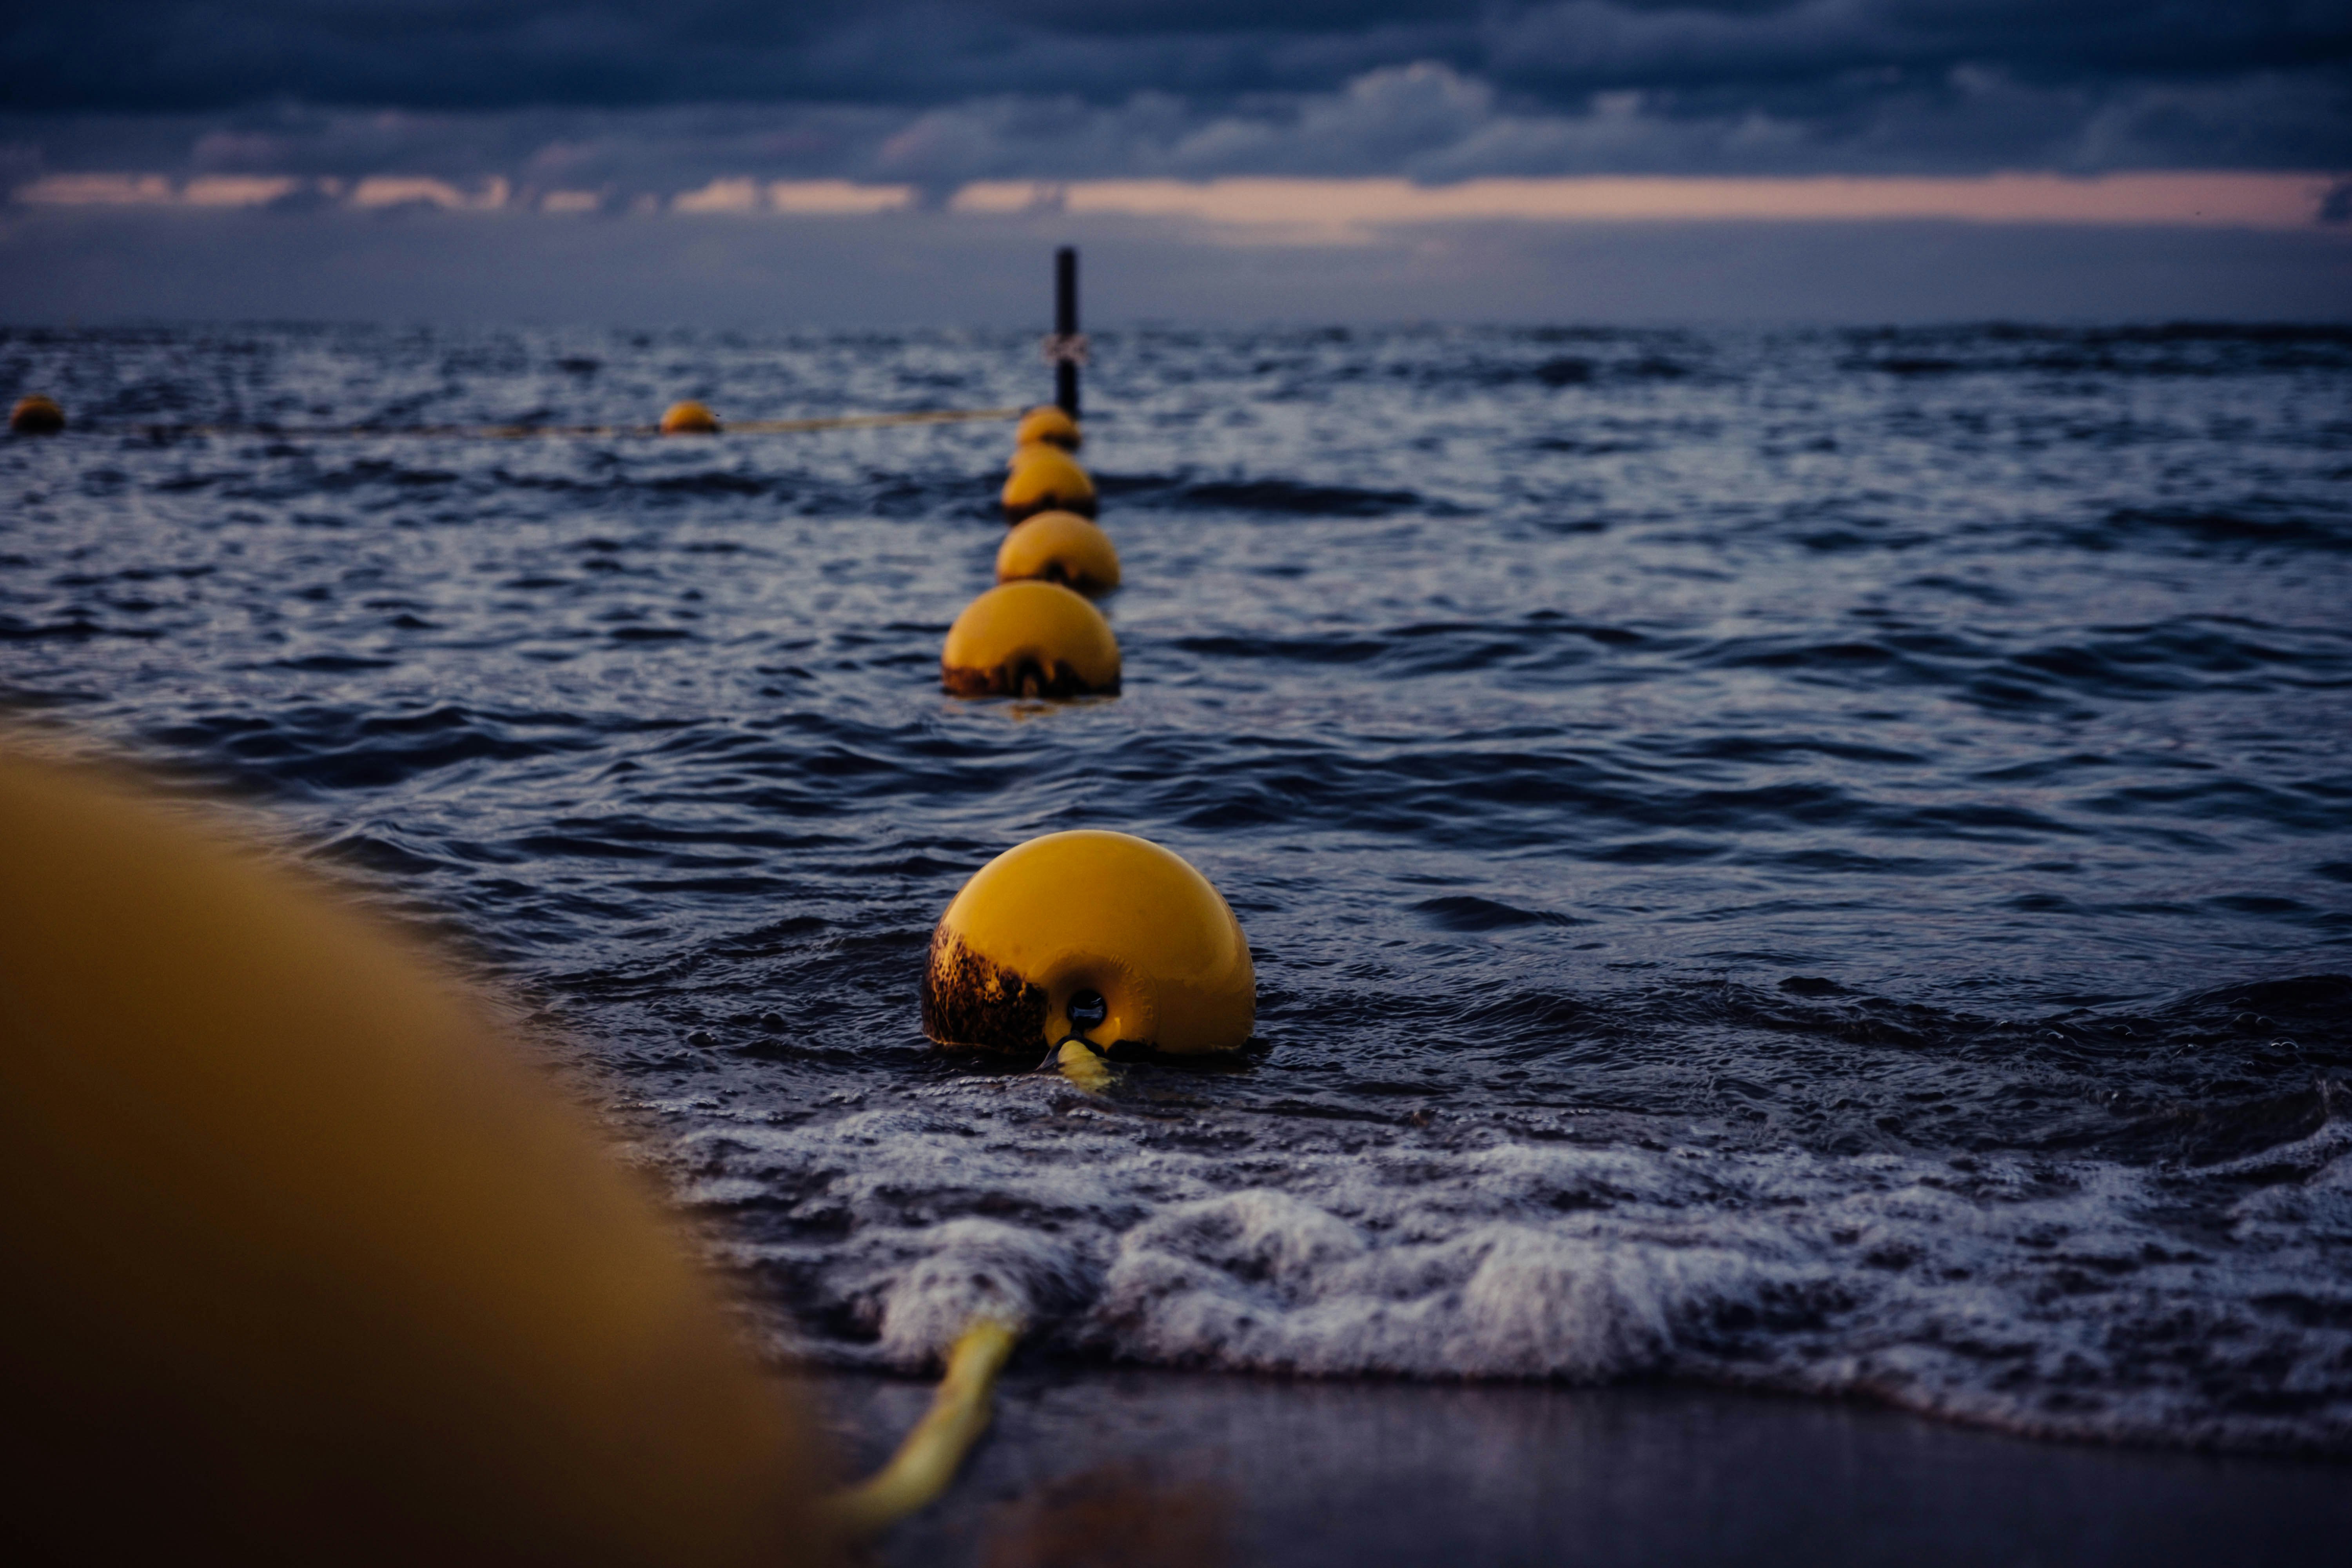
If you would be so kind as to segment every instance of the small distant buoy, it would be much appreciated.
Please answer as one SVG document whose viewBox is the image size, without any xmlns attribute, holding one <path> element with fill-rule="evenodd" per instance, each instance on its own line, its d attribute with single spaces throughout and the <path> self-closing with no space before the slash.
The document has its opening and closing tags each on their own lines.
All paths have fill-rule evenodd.
<svg viewBox="0 0 2352 1568">
<path fill-rule="evenodd" d="M 941 1046 L 1024 1052 L 1068 1047 L 1074 1034 L 1100 1048 L 1127 1044 L 1181 1054 L 1231 1051 L 1248 1042 L 1255 1019 L 1255 972 L 1246 940 L 1231 909 L 1211 883 L 1180 856 L 1147 840 L 1123 833 L 1086 829 L 1050 834 L 1005 851 L 974 875 L 952 901 L 935 930 L 920 993 L 922 1030 Z"/>
<path fill-rule="evenodd" d="M 720 431 L 719 420 L 707 405 L 696 400 L 686 400 L 676 404 L 667 410 L 660 422 L 660 431 L 664 436 L 684 435 L 715 435 Z"/>
<path fill-rule="evenodd" d="M 12 409 L 9 426 L 13 433 L 22 435 L 48 435 L 61 432 L 66 423 L 64 412 L 59 405 L 47 395 L 32 395 L 20 399 Z"/>
<path fill-rule="evenodd" d="M 1048 405 L 1032 408 L 1022 418 L 1015 431 L 1015 446 L 1045 444 L 1074 452 L 1084 444 L 1081 430 L 1076 420 L 1058 406 Z"/>
<path fill-rule="evenodd" d="M 1120 683 L 1120 656 L 1116 638 L 1101 613 L 1074 590 L 1048 582 L 1025 581 L 1004 584 L 983 594 L 965 608 L 950 627 L 941 654 L 942 684 L 948 691 L 965 696 L 1000 695 L 1055 698 L 1118 692 Z"/>
<path fill-rule="evenodd" d="M 1060 510 L 1092 518 L 1097 511 L 1096 489 L 1086 470 L 1058 447 L 1038 444 L 1017 448 L 1000 498 L 1008 522 L 1016 523 L 1042 511 Z"/>
<path fill-rule="evenodd" d="M 996 556 L 996 574 L 999 583 L 1034 579 L 1058 583 L 1086 595 L 1100 594 L 1119 585 L 1121 563 L 1109 537 L 1095 522 L 1070 511 L 1050 510 L 1035 514 L 1014 526 L 1006 535 Z"/>
</svg>

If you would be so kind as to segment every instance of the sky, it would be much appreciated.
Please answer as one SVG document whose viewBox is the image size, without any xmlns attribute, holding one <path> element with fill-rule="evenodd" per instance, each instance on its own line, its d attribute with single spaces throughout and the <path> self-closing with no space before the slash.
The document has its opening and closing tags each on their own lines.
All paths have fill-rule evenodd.
<svg viewBox="0 0 2352 1568">
<path fill-rule="evenodd" d="M 2343 318 L 2352 314 L 2352 5 L 2344 0 L 1507 0 L 1485 5 L 1406 0 L 874 0 L 856 7 L 673 0 L 660 6 L 536 0 L 89 0 L 13 10 L 0 25 L 0 320 L 272 316 L 800 325 L 1011 322 L 1038 311 L 1046 247 L 1083 245 L 1094 321 Z"/>
</svg>

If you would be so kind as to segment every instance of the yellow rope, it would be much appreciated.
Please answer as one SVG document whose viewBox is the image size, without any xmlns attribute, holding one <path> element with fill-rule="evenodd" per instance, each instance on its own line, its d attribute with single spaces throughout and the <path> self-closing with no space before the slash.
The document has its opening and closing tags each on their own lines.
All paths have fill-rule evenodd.
<svg viewBox="0 0 2352 1568">
<path fill-rule="evenodd" d="M 1090 1095 L 1100 1095 L 1117 1082 L 1117 1074 L 1108 1062 L 1081 1040 L 1073 1039 L 1064 1042 L 1053 1059 L 1061 1073 L 1078 1089 Z"/>
<path fill-rule="evenodd" d="M 385 437 L 504 440 L 559 437 L 583 438 L 635 438 L 662 437 L 660 426 L 549 425 L 425 426 L 404 427 L 337 426 L 283 427 L 209 426 L 149 426 L 156 435 L 186 436 L 373 438 Z M 1026 411 L 1019 406 L 974 410 L 941 410 L 844 416 L 799 419 L 723 422 L 719 434 L 776 434 L 1017 418 Z"/>
<path fill-rule="evenodd" d="M 945 1374 L 929 1409 L 886 1468 L 870 1479 L 832 1499 L 827 1506 L 835 1525 L 851 1537 L 866 1537 L 926 1506 L 948 1488 L 966 1453 L 989 1425 L 993 1381 L 1017 1342 L 1019 1329 L 1000 1320 L 980 1320 L 968 1325 L 950 1350 Z"/>
<path fill-rule="evenodd" d="M 1008 407 L 965 411 L 929 411 L 907 413 L 845 416 L 793 420 L 722 422 L 722 433 L 773 434 L 835 429 L 1018 418 L 1027 411 L 1023 407 Z"/>
</svg>

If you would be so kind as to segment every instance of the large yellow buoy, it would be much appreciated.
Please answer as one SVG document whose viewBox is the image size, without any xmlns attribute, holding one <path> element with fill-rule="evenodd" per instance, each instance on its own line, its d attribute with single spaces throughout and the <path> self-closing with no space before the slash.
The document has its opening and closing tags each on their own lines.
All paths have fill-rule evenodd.
<svg viewBox="0 0 2352 1568">
<path fill-rule="evenodd" d="M 1017 447 L 1000 497 L 1007 522 L 1017 522 L 1039 512 L 1053 510 L 1067 510 L 1091 519 L 1098 510 L 1095 486 L 1087 472 L 1066 451 L 1050 445 L 1039 444 Z"/>
<path fill-rule="evenodd" d="M 941 657 L 942 686 L 956 694 L 1052 697 L 1117 693 L 1120 684 L 1120 654 L 1115 636 L 1101 613 L 1074 590 L 1048 582 L 1024 581 L 1003 584 L 980 595 L 955 619 L 946 639 Z"/>
<path fill-rule="evenodd" d="M 704 402 L 687 400 L 673 405 L 665 413 L 660 422 L 660 432 L 666 436 L 718 434 L 721 425 L 714 413 Z"/>
<path fill-rule="evenodd" d="M 9 423 L 12 433 L 26 435 L 47 435 L 61 432 L 65 426 L 65 415 L 60 405 L 48 396 L 36 394 L 20 398 L 13 406 Z"/>
<path fill-rule="evenodd" d="M 1083 437 L 1078 422 L 1060 407 L 1050 404 L 1030 409 L 1020 421 L 1015 431 L 1015 446 L 1046 444 L 1074 452 L 1083 445 Z"/>
<path fill-rule="evenodd" d="M 995 562 L 998 582 L 1037 579 L 1062 584 L 1085 594 L 1098 594 L 1117 587 L 1121 578 L 1118 555 L 1108 535 L 1095 522 L 1066 510 L 1039 512 L 1012 528 L 1002 542 Z"/>
<path fill-rule="evenodd" d="M 1035 838 L 1002 854 L 971 877 L 934 930 L 921 990 L 921 1025 L 927 1037 L 944 1046 L 1027 1053 L 1046 1049 L 1078 1033 L 1100 1049 L 1123 1043 L 1186 1054 L 1235 1050 L 1248 1042 L 1255 1019 L 1255 971 L 1246 941 L 1230 908 L 1210 882 L 1175 853 L 1138 837 L 1101 830 L 1073 830 Z"/>
<path fill-rule="evenodd" d="M 0 1386 L 6 1389 L 7 1515 L 0 1529 L 21 1562 L 497 1563 L 810 1564 L 835 1560 L 815 1499 L 827 1478 L 782 1390 L 739 1347 L 737 1328 L 649 1198 L 467 1000 L 403 942 L 294 877 L 189 829 L 185 805 L 153 805 L 117 782 L 80 770 L 0 756 Z"/>
</svg>

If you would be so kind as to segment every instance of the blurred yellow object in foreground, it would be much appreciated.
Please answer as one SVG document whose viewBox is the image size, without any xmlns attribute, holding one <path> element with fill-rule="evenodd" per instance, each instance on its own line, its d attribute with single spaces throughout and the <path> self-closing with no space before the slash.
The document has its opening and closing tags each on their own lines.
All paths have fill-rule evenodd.
<svg viewBox="0 0 2352 1568">
<path fill-rule="evenodd" d="M 660 433 L 666 436 L 706 434 L 718 434 L 721 426 L 714 412 L 700 401 L 686 400 L 674 405 L 666 411 L 660 422 Z"/>
<path fill-rule="evenodd" d="M 833 1560 L 811 1443 L 779 1391 L 740 1349 L 713 1292 L 639 1187 L 419 953 L 298 878 L 192 831 L 180 814 L 93 772 L 0 757 L 0 1225 L 9 1281 L 0 1294 L 0 1462 L 14 1497 L 0 1522 L 12 1561 L 799 1565 Z"/>
</svg>

